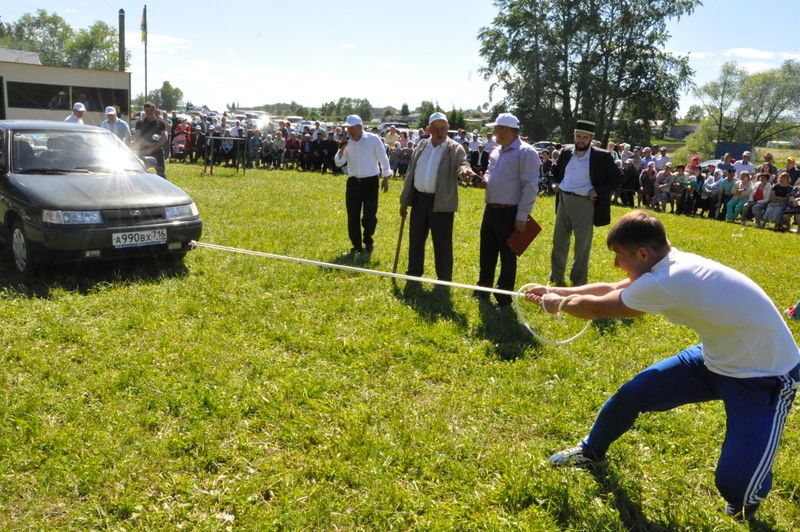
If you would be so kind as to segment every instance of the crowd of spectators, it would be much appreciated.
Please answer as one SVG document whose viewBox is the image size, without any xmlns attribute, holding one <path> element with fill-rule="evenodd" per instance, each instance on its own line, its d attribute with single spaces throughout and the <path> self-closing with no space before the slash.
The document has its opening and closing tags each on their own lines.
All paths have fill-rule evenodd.
<svg viewBox="0 0 800 532">
<path fill-rule="evenodd" d="M 759 166 L 754 165 L 749 152 L 744 152 L 740 160 L 727 153 L 717 165 L 700 166 L 699 156 L 693 156 L 689 165 L 674 164 L 666 146 L 656 149 L 611 142 L 606 147 L 622 170 L 623 180 L 613 199 L 617 205 L 746 224 L 752 221 L 758 228 L 770 225 L 777 231 L 788 231 L 793 224 L 800 226 L 800 169 L 793 157 L 787 160 L 786 168 L 779 170 L 774 164 L 772 154 L 767 153 Z M 316 122 L 300 125 L 286 119 L 259 125 L 252 121 L 230 118 L 226 114 L 215 116 L 198 115 L 184 119 L 174 113 L 162 113 L 170 129 L 169 157 L 173 160 L 242 166 L 249 168 L 286 169 L 338 174 L 342 172 L 332 161 L 340 143 L 346 139 L 346 130 L 340 126 Z M 403 179 L 415 145 L 429 136 L 424 129 L 400 129 L 393 125 L 381 131 L 372 128 L 384 141 L 393 177 Z M 498 145 L 491 136 L 459 129 L 448 134 L 463 146 L 473 171 L 482 177 L 488 166 L 489 153 Z M 552 194 L 551 170 L 563 146 L 554 144 L 540 152 L 541 160 L 540 195 Z M 601 147 L 595 139 L 592 146 Z"/>
</svg>

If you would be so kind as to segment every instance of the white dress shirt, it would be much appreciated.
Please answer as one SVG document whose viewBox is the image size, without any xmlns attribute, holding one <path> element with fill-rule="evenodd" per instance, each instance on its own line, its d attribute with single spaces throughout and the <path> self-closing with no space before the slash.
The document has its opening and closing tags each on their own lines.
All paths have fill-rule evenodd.
<svg viewBox="0 0 800 532">
<path fill-rule="evenodd" d="M 434 147 L 431 142 L 427 142 L 417 161 L 414 176 L 414 186 L 419 192 L 431 194 L 435 193 L 436 181 L 439 167 L 445 150 L 446 142 L 442 142 L 438 146 Z"/>
<path fill-rule="evenodd" d="M 347 164 L 348 175 L 358 178 L 362 178 L 374 176 L 380 173 L 386 178 L 392 175 L 385 147 L 381 138 L 374 134 L 362 130 L 362 137 L 357 141 L 350 139 L 347 144 L 342 155 L 338 149 L 334 159 L 335 164 L 340 167 Z"/>
<path fill-rule="evenodd" d="M 567 192 L 571 192 L 583 196 L 588 196 L 593 187 L 590 178 L 590 160 L 591 148 L 587 148 L 582 158 L 578 156 L 574 151 L 571 157 L 565 168 L 563 181 L 559 184 L 559 188 Z"/>
</svg>

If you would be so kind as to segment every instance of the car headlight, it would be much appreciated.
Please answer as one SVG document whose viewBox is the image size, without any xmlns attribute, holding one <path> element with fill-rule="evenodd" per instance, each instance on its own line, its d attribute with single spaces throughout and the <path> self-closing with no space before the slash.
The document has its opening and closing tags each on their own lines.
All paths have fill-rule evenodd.
<svg viewBox="0 0 800 532">
<path fill-rule="evenodd" d="M 172 206 L 166 207 L 165 212 L 165 219 L 171 219 L 185 217 L 197 216 L 199 212 L 194 202 L 183 205 Z"/>
<path fill-rule="evenodd" d="M 55 224 L 99 224 L 103 222 L 102 216 L 100 211 L 70 211 L 42 210 L 42 221 Z"/>
</svg>

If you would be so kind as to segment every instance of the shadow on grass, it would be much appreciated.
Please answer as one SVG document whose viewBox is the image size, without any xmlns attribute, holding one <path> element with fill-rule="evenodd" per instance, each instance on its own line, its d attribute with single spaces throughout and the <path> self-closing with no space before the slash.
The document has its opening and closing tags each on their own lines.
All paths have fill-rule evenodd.
<svg viewBox="0 0 800 532">
<path fill-rule="evenodd" d="M 526 348 L 537 345 L 535 340 L 518 320 L 514 310 L 511 306 L 495 307 L 491 302 L 478 297 L 479 309 L 481 317 L 481 322 L 477 329 L 476 334 L 480 337 L 488 340 L 494 345 L 494 355 L 503 360 L 516 360 L 524 354 Z"/>
<path fill-rule="evenodd" d="M 635 501 L 621 484 L 615 473 L 606 465 L 602 465 L 590 469 L 589 471 L 595 479 L 603 492 L 609 495 L 609 501 L 617 510 L 620 518 L 626 530 L 633 530 L 647 532 L 666 532 L 678 529 L 650 522 L 645 515 L 639 502 Z"/>
<path fill-rule="evenodd" d="M 393 280 L 392 287 L 394 296 L 415 311 L 425 320 L 431 322 L 441 319 L 447 319 L 452 321 L 460 327 L 466 327 L 467 321 L 466 315 L 455 310 L 450 287 L 435 285 L 427 291 L 420 282 L 406 281 L 402 287 Z"/>
<path fill-rule="evenodd" d="M 174 258 L 139 258 L 121 261 L 51 264 L 40 265 L 30 274 L 18 274 L 6 254 L 0 262 L 0 290 L 30 298 L 49 298 L 53 291 L 64 290 L 85 295 L 95 290 L 98 286 L 134 283 L 156 283 L 165 278 L 174 278 L 183 277 L 189 272 L 183 262 Z"/>
</svg>

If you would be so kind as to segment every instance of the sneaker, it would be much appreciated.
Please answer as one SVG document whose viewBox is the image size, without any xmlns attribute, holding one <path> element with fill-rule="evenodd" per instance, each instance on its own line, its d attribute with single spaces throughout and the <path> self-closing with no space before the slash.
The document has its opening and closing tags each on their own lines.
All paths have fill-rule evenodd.
<svg viewBox="0 0 800 532">
<path fill-rule="evenodd" d="M 725 510 L 726 514 L 730 516 L 735 518 L 744 520 L 752 518 L 758 509 L 759 507 L 759 503 L 757 503 L 741 506 L 735 506 L 727 502 Z"/>
<path fill-rule="evenodd" d="M 560 467 L 569 466 L 579 468 L 590 468 L 590 467 L 603 464 L 606 460 L 594 460 L 584 455 L 582 446 L 578 446 L 566 449 L 554 454 L 548 458 L 548 462 L 555 467 Z"/>
<path fill-rule="evenodd" d="M 373 245 L 371 244 L 367 244 L 365 247 L 365 252 L 368 253 L 372 253 L 373 251 Z"/>
</svg>

